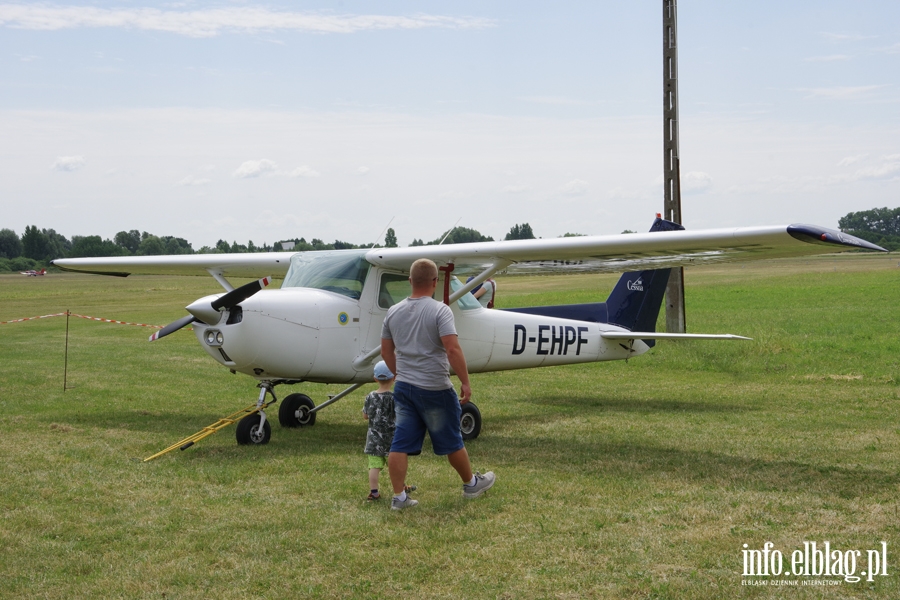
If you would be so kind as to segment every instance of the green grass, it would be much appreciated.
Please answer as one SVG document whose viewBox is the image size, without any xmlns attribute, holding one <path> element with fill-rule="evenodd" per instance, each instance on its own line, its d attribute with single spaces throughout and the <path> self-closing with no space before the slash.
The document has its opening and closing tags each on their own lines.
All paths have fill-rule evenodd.
<svg viewBox="0 0 900 600">
<path fill-rule="evenodd" d="M 320 413 L 313 428 L 274 431 L 271 443 L 259 448 L 238 447 L 229 428 L 188 449 L 145 463 L 140 460 L 255 400 L 253 380 L 230 374 L 208 358 L 186 330 L 149 345 L 150 329 L 71 318 L 69 325 L 68 388 L 63 392 L 65 317 L 0 325 L 0 598 L 204 598 L 387 597 L 546 598 L 899 597 L 900 537 L 900 338 L 897 319 L 900 269 L 894 256 L 827 257 L 686 271 L 688 331 L 749 335 L 754 342 L 661 342 L 649 354 L 629 361 L 476 375 L 472 387 L 485 421 L 481 437 L 468 445 L 476 469 L 496 471 L 499 483 L 484 498 L 462 501 L 456 476 L 443 460 L 426 453 L 411 460 L 409 481 L 418 485 L 420 506 L 397 515 L 384 504 L 366 504 L 365 423 L 359 412 L 365 388 Z M 184 315 L 183 305 L 219 289 L 210 278 L 136 277 L 121 279 L 55 274 L 42 278 L 0 275 L 0 321 L 64 311 L 131 322 L 164 324 Z M 741 585 L 743 543 L 757 550 L 768 540 L 787 555 L 809 540 L 864 551 L 888 543 L 889 577 L 826 588 L 751 588 Z M 605 298 L 616 276 L 499 278 L 499 307 L 594 301 Z M 300 385 L 292 387 L 320 401 L 341 386 Z"/>
</svg>

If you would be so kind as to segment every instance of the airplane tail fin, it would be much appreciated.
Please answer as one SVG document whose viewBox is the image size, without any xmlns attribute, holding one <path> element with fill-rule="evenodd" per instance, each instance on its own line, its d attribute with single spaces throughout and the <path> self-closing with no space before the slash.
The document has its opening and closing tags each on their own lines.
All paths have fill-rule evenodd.
<svg viewBox="0 0 900 600">
<path fill-rule="evenodd" d="M 624 273 L 606 301 L 608 323 L 620 326 L 632 331 L 654 332 L 661 305 L 663 301 L 671 269 L 646 270 Z M 657 217 L 649 232 L 680 230 L 685 229 L 681 225 Z M 653 340 L 645 340 L 649 345 L 653 346 Z"/>
<path fill-rule="evenodd" d="M 614 324 L 630 331 L 655 332 L 656 323 L 665 294 L 671 269 L 653 269 L 624 273 L 605 302 L 507 309 L 502 310 L 564 318 L 589 322 Z M 657 217 L 649 232 L 684 230 L 683 226 Z M 649 346 L 655 345 L 655 340 L 646 338 L 644 342 Z"/>
</svg>

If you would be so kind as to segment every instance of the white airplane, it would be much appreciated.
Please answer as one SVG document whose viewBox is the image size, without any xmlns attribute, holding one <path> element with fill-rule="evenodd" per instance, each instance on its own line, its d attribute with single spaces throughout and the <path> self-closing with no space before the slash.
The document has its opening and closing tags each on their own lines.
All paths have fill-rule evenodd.
<svg viewBox="0 0 900 600">
<path fill-rule="evenodd" d="M 40 271 L 34 270 L 29 270 L 21 272 L 20 273 L 21 275 L 32 276 L 43 276 L 47 273 L 45 269 L 41 269 Z"/>
<path fill-rule="evenodd" d="M 380 353 L 382 322 L 389 308 L 409 294 L 408 272 L 413 260 L 424 257 L 436 261 L 442 274 L 436 295 L 452 308 L 461 345 L 472 373 L 627 359 L 644 353 L 659 339 L 749 339 L 731 334 L 682 334 L 654 332 L 671 267 L 827 253 L 851 249 L 886 250 L 861 239 L 818 226 L 800 225 L 685 231 L 681 226 L 657 217 L 649 233 L 355 250 L 59 259 L 52 263 L 63 270 L 117 276 L 133 274 L 194 275 L 209 273 L 226 291 L 202 298 L 186 307 L 189 314 L 151 335 L 151 342 L 191 324 L 202 348 L 225 368 L 257 378 L 260 390 L 255 410 L 239 421 L 236 437 L 239 444 L 266 444 L 272 432 L 265 408 L 277 401 L 274 386 L 304 382 L 351 384 L 347 389 L 318 405 L 302 393 L 286 395 L 279 408 L 279 423 L 286 428 L 314 425 L 318 411 L 373 380 L 373 366 Z M 501 270 L 524 272 L 551 269 L 626 272 L 605 302 L 502 310 L 484 309 L 469 291 Z M 463 406 L 461 428 L 465 439 L 476 438 L 481 429 L 481 414 L 472 402 Z M 225 277 L 263 277 L 235 290 Z M 284 277 L 280 289 L 268 289 L 272 275 Z M 455 274 L 474 275 L 466 285 Z"/>
</svg>

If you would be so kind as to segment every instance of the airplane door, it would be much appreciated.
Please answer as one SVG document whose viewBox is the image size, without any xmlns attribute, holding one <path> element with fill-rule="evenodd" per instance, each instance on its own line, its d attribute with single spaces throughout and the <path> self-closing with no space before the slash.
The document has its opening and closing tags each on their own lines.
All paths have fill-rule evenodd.
<svg viewBox="0 0 900 600">
<path fill-rule="evenodd" d="M 382 325 L 387 312 L 390 307 L 409 296 L 411 292 L 411 286 L 408 279 L 408 274 L 382 271 L 377 272 L 377 287 L 373 286 L 377 292 L 368 312 L 368 332 L 363 353 L 380 346 Z"/>
</svg>

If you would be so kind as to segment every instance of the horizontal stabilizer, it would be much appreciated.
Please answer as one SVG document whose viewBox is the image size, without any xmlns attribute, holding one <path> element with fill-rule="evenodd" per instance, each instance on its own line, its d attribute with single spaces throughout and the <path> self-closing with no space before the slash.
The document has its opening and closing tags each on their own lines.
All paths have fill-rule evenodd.
<svg viewBox="0 0 900 600">
<path fill-rule="evenodd" d="M 751 340 L 752 338 L 730 334 L 691 334 L 651 332 L 619 331 L 612 331 L 608 332 L 600 332 L 601 338 L 615 340 L 620 339 L 713 339 L 736 340 Z"/>
</svg>

